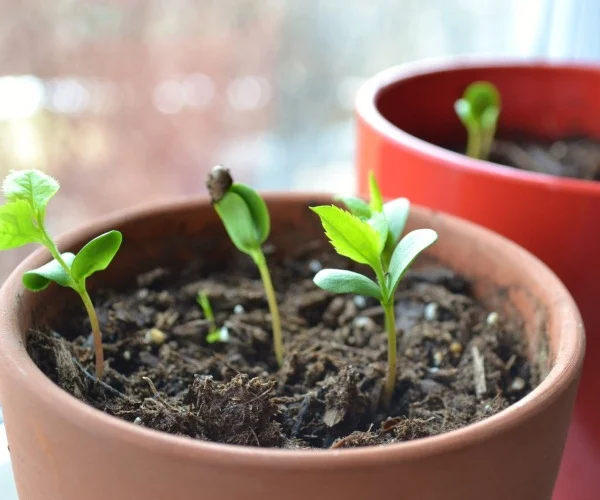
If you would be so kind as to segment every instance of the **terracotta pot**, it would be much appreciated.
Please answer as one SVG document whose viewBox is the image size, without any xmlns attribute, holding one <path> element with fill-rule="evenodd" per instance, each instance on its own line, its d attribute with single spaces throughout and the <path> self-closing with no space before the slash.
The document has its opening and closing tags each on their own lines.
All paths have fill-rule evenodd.
<svg viewBox="0 0 600 500">
<path fill-rule="evenodd" d="M 532 360 L 547 374 L 539 386 L 520 402 L 485 421 L 439 436 L 395 445 L 355 449 L 300 451 L 247 448 L 203 442 L 166 434 L 129 424 L 89 407 L 54 385 L 34 364 L 25 350 L 26 333 L 34 324 L 54 325 L 69 303 L 77 303 L 71 291 L 54 287 L 40 294 L 26 293 L 20 282 L 21 274 L 48 259 L 44 251 L 37 251 L 19 266 L 0 290 L 0 390 L 14 470 L 21 500 L 95 500 L 168 499 L 239 500 L 300 499 L 359 500 L 374 498 L 437 500 L 549 500 L 559 465 L 571 413 L 584 352 L 583 326 L 574 302 L 559 280 L 537 259 L 506 239 L 469 223 L 416 207 L 411 214 L 409 227 L 432 227 L 441 237 L 428 254 L 474 280 L 477 296 L 487 305 L 506 314 L 521 313 Z M 108 218 L 60 238 L 61 248 L 75 250 L 93 235 L 114 228 L 124 232 L 124 245 L 112 267 L 91 280 L 92 288 L 131 285 L 136 274 L 159 265 L 177 265 L 194 258 L 224 259 L 234 251 L 207 199 L 136 210 Z M 267 196 L 273 219 L 272 241 L 278 252 L 289 252 L 301 241 L 323 236 L 318 220 L 306 207 L 310 204 L 329 202 L 329 195 Z"/>
<path fill-rule="evenodd" d="M 466 132 L 454 112 L 453 104 L 470 82 L 482 79 L 494 82 L 503 97 L 498 135 L 506 137 L 521 133 L 544 139 L 557 139 L 584 134 L 600 140 L 600 67 L 546 63 L 508 62 L 487 64 L 466 59 L 434 63 L 426 62 L 389 69 L 369 80 L 360 91 L 357 100 L 358 130 L 358 173 L 361 193 L 365 194 L 368 170 L 375 170 L 385 196 L 406 196 L 415 202 L 477 222 L 510 238 L 537 255 L 555 271 L 572 293 L 582 313 L 588 334 L 587 358 L 572 425 L 554 499 L 559 500 L 592 500 L 600 498 L 597 475 L 600 470 L 600 382 L 595 365 L 600 361 L 600 308 L 598 304 L 600 276 L 600 182 L 583 181 L 527 172 L 469 158 L 434 145 L 466 144 Z"/>
</svg>

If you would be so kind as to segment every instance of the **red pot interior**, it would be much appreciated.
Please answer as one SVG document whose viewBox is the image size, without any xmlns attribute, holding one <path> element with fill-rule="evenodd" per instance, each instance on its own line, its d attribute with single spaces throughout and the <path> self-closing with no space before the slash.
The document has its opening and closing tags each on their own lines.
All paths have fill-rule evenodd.
<svg viewBox="0 0 600 500">
<path fill-rule="evenodd" d="M 456 116 L 453 105 L 469 83 L 478 80 L 488 80 L 496 85 L 502 97 L 502 106 L 498 135 L 505 137 L 525 133 L 536 138 L 553 140 L 573 136 L 583 135 L 600 138 L 600 121 L 592 110 L 600 108 L 598 89 L 600 85 L 600 72 L 594 69 L 523 65 L 519 67 L 489 67 L 450 69 L 434 74 L 421 74 L 382 89 L 376 98 L 376 106 L 383 117 L 395 126 L 416 137 L 434 144 L 451 145 L 466 145 L 466 132 Z"/>
<path fill-rule="evenodd" d="M 582 312 L 588 334 L 588 352 L 574 420 L 554 500 L 590 500 L 600 498 L 596 475 L 600 468 L 600 397 L 600 381 L 594 365 L 600 360 L 600 308 L 597 303 L 600 278 L 600 183 L 552 177 L 518 170 L 472 159 L 434 145 L 466 145 L 466 132 L 454 112 L 453 104 L 468 84 L 476 80 L 489 80 L 497 86 L 502 96 L 502 107 L 498 135 L 505 137 L 521 134 L 542 139 L 556 139 L 583 135 L 600 139 L 600 69 L 594 67 L 522 63 L 516 64 L 481 65 L 465 64 L 438 66 L 422 65 L 392 69 L 373 78 L 360 91 L 357 104 L 359 134 L 358 167 L 360 190 L 364 196 L 367 192 L 366 178 L 370 169 L 376 173 L 386 197 L 407 196 L 414 202 L 461 216 L 500 232 L 532 251 L 553 268 L 572 292 Z"/>
</svg>

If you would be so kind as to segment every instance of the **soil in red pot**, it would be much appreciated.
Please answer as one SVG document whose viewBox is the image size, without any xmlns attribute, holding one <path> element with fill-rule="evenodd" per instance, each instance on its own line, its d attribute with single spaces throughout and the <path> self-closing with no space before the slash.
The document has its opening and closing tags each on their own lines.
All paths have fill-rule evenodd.
<svg viewBox="0 0 600 500">
<path fill-rule="evenodd" d="M 509 140 L 501 139 L 495 139 L 490 156 L 490 161 L 524 170 L 557 176 L 575 178 L 585 180 L 600 180 L 600 142 L 587 138 L 569 138 L 552 142 L 542 142 L 530 139 Z"/>
<path fill-rule="evenodd" d="M 286 350 L 285 365 L 278 371 L 272 351 L 270 319 L 259 274 L 247 256 L 238 255 L 227 263 L 197 262 L 180 271 L 157 269 L 137 277 L 137 287 L 124 291 L 98 291 L 94 296 L 104 333 L 106 370 L 101 383 L 94 379 L 89 325 L 80 311 L 74 311 L 68 322 L 51 331 L 30 331 L 27 349 L 36 363 L 52 380 L 79 399 L 107 413 L 142 426 L 203 440 L 251 446 L 293 448 L 320 448 L 362 446 L 404 441 L 443 433 L 489 417 L 522 398 L 537 384 L 539 376 L 528 360 L 519 322 L 484 308 L 472 294 L 470 283 L 448 269 L 431 264 L 408 273 L 399 288 L 396 302 L 399 360 L 398 380 L 391 408 L 383 410 L 380 403 L 386 370 L 387 345 L 382 308 L 371 298 L 332 295 L 315 287 L 311 279 L 321 267 L 347 268 L 347 261 L 330 251 L 324 242 L 312 242 L 292 257 L 278 262 L 271 258 L 271 268 L 281 310 Z M 226 329 L 228 341 L 211 344 L 206 342 L 209 325 L 196 301 L 198 290 L 206 292 L 214 309 L 217 325 Z"/>
</svg>

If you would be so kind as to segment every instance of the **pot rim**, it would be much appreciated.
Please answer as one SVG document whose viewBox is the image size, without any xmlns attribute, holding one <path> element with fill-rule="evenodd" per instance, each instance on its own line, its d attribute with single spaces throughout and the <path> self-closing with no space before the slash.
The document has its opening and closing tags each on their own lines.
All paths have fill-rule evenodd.
<svg viewBox="0 0 600 500">
<path fill-rule="evenodd" d="M 0 289 L 0 372 L 3 378 L 2 384 L 17 384 L 25 391 L 55 407 L 60 416 L 72 426 L 82 428 L 102 439 L 116 439 L 134 444 L 150 453 L 155 452 L 174 460 L 205 461 L 207 466 L 230 465 L 261 468 L 266 466 L 275 469 L 354 468 L 372 467 L 392 461 L 410 461 L 428 455 L 446 452 L 497 436 L 531 418 L 556 401 L 579 374 L 584 358 L 585 340 L 583 323 L 575 302 L 563 284 L 542 261 L 511 241 L 487 229 L 453 216 L 415 205 L 410 210 L 432 217 L 442 218 L 456 229 L 468 234 L 485 233 L 485 239 L 492 239 L 495 247 L 502 246 L 525 261 L 530 273 L 547 279 L 555 301 L 553 324 L 561 326 L 562 336 L 554 365 L 541 383 L 523 399 L 494 415 L 476 423 L 439 435 L 396 444 L 335 450 L 327 449 L 293 450 L 273 448 L 256 448 L 202 441 L 141 427 L 104 413 L 75 398 L 50 380 L 35 364 L 27 353 L 20 334 L 15 336 L 17 303 L 22 293 L 26 292 L 21 283 L 21 273 L 38 265 L 42 259 L 47 260 L 47 254 L 44 248 L 37 249 L 24 259 L 10 275 Z M 67 248 L 82 240 L 83 235 L 97 234 L 140 218 L 147 218 L 164 212 L 198 208 L 211 202 L 207 196 L 197 197 L 185 197 L 159 203 L 145 204 L 112 213 L 63 234 L 57 240 L 61 248 Z M 331 199 L 331 194 L 315 193 L 273 193 L 263 193 L 268 204 L 287 198 L 304 203 L 326 197 Z"/>
<path fill-rule="evenodd" d="M 594 181 L 561 177 L 517 169 L 484 160 L 474 159 L 457 152 L 451 151 L 416 137 L 395 126 L 382 115 L 378 108 L 376 101 L 381 92 L 401 82 L 428 75 L 437 75 L 470 69 L 511 71 L 526 68 L 533 68 L 540 71 L 571 71 L 575 73 L 600 73 L 600 66 L 592 63 L 580 62 L 553 61 L 541 58 L 522 59 L 506 58 L 492 59 L 466 55 L 468 56 L 433 58 L 407 63 L 388 68 L 367 79 L 359 89 L 355 101 L 355 111 L 358 118 L 383 137 L 421 157 L 434 158 L 444 162 L 444 167 L 467 173 L 471 173 L 487 177 L 499 177 L 551 190 L 559 190 L 600 196 L 600 181 Z"/>
</svg>

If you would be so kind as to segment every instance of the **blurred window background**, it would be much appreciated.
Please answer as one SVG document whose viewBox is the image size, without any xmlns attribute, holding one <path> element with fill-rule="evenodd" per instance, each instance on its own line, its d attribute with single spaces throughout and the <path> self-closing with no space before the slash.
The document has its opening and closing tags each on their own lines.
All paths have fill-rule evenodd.
<svg viewBox="0 0 600 500">
<path fill-rule="evenodd" d="M 113 210 L 175 196 L 203 193 L 205 173 L 218 162 L 233 168 L 237 177 L 262 189 L 353 191 L 354 187 L 353 162 L 354 142 L 353 106 L 356 89 L 369 76 L 389 66 L 422 58 L 474 53 L 492 56 L 596 58 L 600 53 L 599 3 L 595 0 L 52 0 L 0 0 L 0 176 L 15 168 L 40 168 L 60 179 L 63 188 L 49 209 L 49 225 L 54 234 Z M 29 249 L 1 254 L 0 282 Z"/>
</svg>

